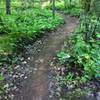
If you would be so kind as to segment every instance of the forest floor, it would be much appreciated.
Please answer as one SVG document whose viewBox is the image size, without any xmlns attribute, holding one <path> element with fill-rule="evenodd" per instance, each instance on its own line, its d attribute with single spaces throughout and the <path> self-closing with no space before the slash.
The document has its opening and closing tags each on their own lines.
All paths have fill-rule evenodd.
<svg viewBox="0 0 100 100">
<path fill-rule="evenodd" d="M 24 55 L 27 55 L 28 57 L 28 61 L 26 61 L 29 67 L 31 67 L 33 70 L 30 76 L 23 82 L 22 87 L 21 87 L 19 92 L 15 93 L 15 97 L 14 100 L 58 100 L 58 96 L 54 93 L 56 93 L 56 79 L 54 79 L 55 75 L 56 75 L 55 71 L 58 70 L 53 66 L 52 65 L 52 60 L 55 59 L 55 56 L 58 51 L 62 48 L 61 46 L 63 45 L 64 41 L 68 36 L 72 32 L 73 32 L 75 28 L 78 24 L 79 23 L 79 19 L 77 18 L 66 15 L 64 15 L 65 22 L 66 23 L 54 31 L 50 32 L 42 38 L 41 39 L 36 41 L 35 44 L 31 45 L 29 45 L 26 47 L 26 51 Z"/>
</svg>

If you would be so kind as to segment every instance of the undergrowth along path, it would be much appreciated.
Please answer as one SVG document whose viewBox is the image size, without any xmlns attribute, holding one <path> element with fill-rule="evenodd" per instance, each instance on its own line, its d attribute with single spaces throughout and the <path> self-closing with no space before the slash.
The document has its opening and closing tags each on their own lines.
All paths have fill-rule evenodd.
<svg viewBox="0 0 100 100">
<path fill-rule="evenodd" d="M 59 100 L 57 96 L 55 94 L 55 83 L 53 79 L 54 74 L 55 75 L 54 69 L 51 65 L 50 67 L 50 62 L 56 54 L 61 48 L 62 44 L 63 46 L 64 41 L 71 32 L 73 32 L 79 21 L 78 18 L 72 17 L 68 15 L 64 15 L 65 23 L 65 24 L 60 27 L 56 30 L 52 32 L 51 32 L 46 36 L 44 36 L 41 40 L 42 44 L 38 45 L 40 49 L 38 53 L 33 54 L 33 50 L 34 51 L 31 47 L 31 50 L 27 51 L 28 52 L 28 56 L 31 58 L 29 62 L 28 63 L 30 67 L 34 69 L 31 75 L 23 84 L 23 88 L 21 88 L 19 93 L 16 93 L 15 98 L 14 100 Z"/>
</svg>

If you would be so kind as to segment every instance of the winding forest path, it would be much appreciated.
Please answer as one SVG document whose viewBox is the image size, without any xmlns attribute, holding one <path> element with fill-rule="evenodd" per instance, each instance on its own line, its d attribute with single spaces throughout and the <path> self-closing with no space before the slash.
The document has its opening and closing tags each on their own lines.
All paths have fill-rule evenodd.
<svg viewBox="0 0 100 100">
<path fill-rule="evenodd" d="M 64 16 L 65 22 L 65 24 L 61 26 L 61 27 L 54 31 L 50 33 L 49 34 L 49 35 L 44 37 L 41 41 L 42 41 L 42 48 L 40 43 L 40 46 L 41 48 L 39 53 L 34 54 L 36 55 L 31 54 L 31 52 L 29 51 L 27 52 L 30 52 L 29 55 L 31 59 L 29 63 L 29 66 L 33 68 L 34 66 L 34 70 L 31 75 L 26 81 L 24 85 L 24 88 L 21 89 L 20 93 L 16 94 L 15 99 L 13 100 L 58 100 L 56 96 L 55 95 L 51 95 L 53 91 L 50 91 L 53 89 L 51 89 L 52 87 L 55 91 L 55 89 L 52 84 L 54 83 L 50 81 L 52 80 L 54 73 L 54 68 L 50 66 L 50 62 L 53 58 L 56 53 L 60 50 L 62 45 L 63 45 L 65 39 L 69 34 L 70 33 L 74 30 L 77 25 L 79 21 L 78 18 L 73 17 L 69 16 L 65 15 L 67 16 Z"/>
</svg>

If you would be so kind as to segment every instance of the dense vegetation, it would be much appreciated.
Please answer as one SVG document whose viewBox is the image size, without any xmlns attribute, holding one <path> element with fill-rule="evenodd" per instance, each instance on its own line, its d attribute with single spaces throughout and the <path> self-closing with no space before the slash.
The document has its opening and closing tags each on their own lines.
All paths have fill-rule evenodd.
<svg viewBox="0 0 100 100">
<path fill-rule="evenodd" d="M 76 86 L 82 85 L 84 83 L 95 80 L 96 81 L 100 81 L 100 46 L 100 22 L 99 13 L 100 13 L 99 9 L 100 5 L 100 1 L 98 0 L 86 0 L 82 1 L 82 2 L 84 10 L 83 14 L 80 17 L 80 23 L 76 29 L 75 32 L 73 32 L 71 37 L 65 43 L 64 49 L 60 51 L 57 55 L 58 58 L 61 64 L 61 65 L 65 67 L 65 74 L 63 78 L 61 79 L 63 84 L 74 84 Z"/>
<path fill-rule="evenodd" d="M 5 92 L 5 88 L 6 90 L 5 84 L 5 80 L 4 73 L 1 73 L 1 71 L 5 65 L 5 63 L 8 63 L 10 67 L 8 69 L 7 67 L 8 73 L 12 73 L 12 65 L 16 63 L 15 53 L 20 50 L 22 52 L 23 52 L 24 46 L 35 41 L 45 33 L 48 31 L 56 29 L 59 25 L 64 23 L 64 21 L 62 17 L 59 13 L 55 13 L 55 11 L 62 12 L 64 12 L 64 14 L 70 14 L 70 15 L 75 17 L 79 17 L 80 21 L 79 25 L 71 35 L 65 42 L 64 47 L 59 53 L 58 51 L 57 57 L 59 61 L 58 63 L 65 68 L 64 73 L 61 78 L 60 83 L 65 85 L 70 84 L 74 84 L 75 86 L 83 84 L 90 81 L 95 81 L 93 80 L 100 82 L 100 10 L 100 1 L 98 0 L 55 0 L 28 0 L 30 1 L 24 0 L 19 0 L 15 2 L 14 0 L 2 0 L 0 3 L 0 94 L 6 93 Z"/>
<path fill-rule="evenodd" d="M 51 15 L 50 11 L 37 9 L 27 9 L 27 10 L 15 12 L 11 15 L 7 16 L 5 15 L 1 15 L 0 18 L 1 23 L 0 26 L 0 33 L 2 36 L 0 38 L 0 42 L 3 44 L 0 44 L 0 51 L 2 52 L 7 51 L 12 49 L 10 48 L 13 48 L 15 44 L 14 43 L 19 40 L 20 40 L 21 37 L 26 38 L 30 38 L 35 39 L 41 35 L 45 30 L 47 31 L 51 29 L 51 30 L 57 26 L 61 23 L 62 23 L 62 19 L 58 16 L 57 17 L 53 19 L 52 14 Z"/>
<path fill-rule="evenodd" d="M 67 14 L 69 14 L 73 16 L 78 16 L 79 17 L 81 13 L 81 12 L 83 9 L 82 4 L 81 6 L 80 0 L 71 0 L 73 1 L 69 0 L 56 0 L 55 2 L 55 6 L 56 8 L 54 9 L 61 11 L 62 11 Z M 50 8 L 52 9 L 52 4 L 49 4 L 45 7 Z"/>
<path fill-rule="evenodd" d="M 42 9 L 40 6 L 40 0 L 34 1 L 34 3 L 33 5 L 33 1 L 29 0 L 28 2 L 23 0 L 24 1 L 18 0 L 19 1 L 10 0 L 6 0 L 6 2 L 4 0 L 0 1 L 0 95 L 3 93 L 5 93 L 5 90 L 9 91 L 8 87 L 6 87 L 6 77 L 5 73 L 9 76 L 14 74 L 14 66 L 18 60 L 17 55 L 18 52 L 23 52 L 25 45 L 29 44 L 29 43 L 31 44 L 39 38 L 45 33 L 48 31 L 53 30 L 61 24 L 65 22 L 63 20 L 61 16 L 61 15 L 56 13 L 53 17 L 52 12 L 52 11 L 48 9 Z M 8 72 L 5 72 L 6 70 Z M 4 5 L 6 4 L 6 6 Z M 14 76 L 10 76 L 12 77 Z"/>
</svg>

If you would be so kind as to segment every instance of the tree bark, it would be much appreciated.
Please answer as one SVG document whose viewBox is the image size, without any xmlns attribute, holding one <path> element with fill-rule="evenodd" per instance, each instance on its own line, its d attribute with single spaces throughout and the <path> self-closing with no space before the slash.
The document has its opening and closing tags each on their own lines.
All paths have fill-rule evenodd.
<svg viewBox="0 0 100 100">
<path fill-rule="evenodd" d="M 54 18 L 55 16 L 55 9 L 56 11 L 55 4 L 55 0 L 52 0 L 52 13 Z"/>
<path fill-rule="evenodd" d="M 11 0 L 6 0 L 6 14 L 11 14 L 11 4 L 10 6 Z"/>
</svg>

